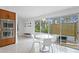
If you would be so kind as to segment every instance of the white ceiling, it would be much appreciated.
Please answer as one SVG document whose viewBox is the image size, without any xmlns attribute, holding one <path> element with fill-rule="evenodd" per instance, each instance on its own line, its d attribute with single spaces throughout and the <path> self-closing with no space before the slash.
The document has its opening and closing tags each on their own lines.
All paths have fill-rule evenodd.
<svg viewBox="0 0 79 59">
<path fill-rule="evenodd" d="M 28 17 L 26 18 L 31 17 L 35 17 L 46 14 L 51 13 L 65 9 L 73 7 L 71 6 L 0 6 L 1 9 L 4 9 L 12 11 L 17 13 L 17 15 L 24 17 Z"/>
</svg>

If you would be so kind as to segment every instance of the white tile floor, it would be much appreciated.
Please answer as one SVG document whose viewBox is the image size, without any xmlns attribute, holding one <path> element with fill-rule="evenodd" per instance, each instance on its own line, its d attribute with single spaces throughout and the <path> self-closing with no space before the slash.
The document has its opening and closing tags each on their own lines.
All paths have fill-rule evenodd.
<svg viewBox="0 0 79 59">
<path fill-rule="evenodd" d="M 5 47 L 1 47 L 0 50 L 0 52 L 7 53 L 18 53 L 16 52 L 21 53 L 27 53 L 28 52 L 29 53 L 32 47 L 32 40 L 34 39 L 25 38 L 27 39 L 23 38 L 19 38 L 18 41 L 18 43 L 17 44 L 13 44 Z"/>
<path fill-rule="evenodd" d="M 39 44 L 37 42 L 33 47 L 33 39 L 31 38 L 24 38 L 20 37 L 19 39 L 18 37 L 18 43 L 16 44 L 10 45 L 5 47 L 1 47 L 0 49 L 0 53 L 39 53 Z M 66 47 L 53 44 L 52 46 L 53 48 L 53 52 L 56 53 L 79 53 L 79 50 L 74 49 Z"/>
</svg>

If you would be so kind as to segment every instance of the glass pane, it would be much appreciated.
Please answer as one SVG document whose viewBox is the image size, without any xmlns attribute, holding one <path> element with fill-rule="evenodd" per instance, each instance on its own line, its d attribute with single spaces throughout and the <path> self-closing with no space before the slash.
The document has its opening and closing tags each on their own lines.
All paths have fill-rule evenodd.
<svg viewBox="0 0 79 59">
<path fill-rule="evenodd" d="M 7 37 L 8 32 L 3 32 L 3 36 L 6 37 Z"/>
<path fill-rule="evenodd" d="M 65 23 L 66 22 L 64 17 L 60 17 L 60 23 Z"/>
<path fill-rule="evenodd" d="M 71 22 L 74 23 L 78 21 L 78 15 L 72 15 L 71 18 Z"/>
<path fill-rule="evenodd" d="M 50 24 L 50 33 L 53 34 L 59 35 L 60 33 L 60 20 L 58 16 L 57 18 L 53 18 L 52 20 L 52 24 Z"/>
<path fill-rule="evenodd" d="M 3 23 L 3 27 L 7 27 L 7 23 Z"/>
<path fill-rule="evenodd" d="M 9 28 L 13 28 L 13 23 L 8 23 L 7 26 Z"/>
<path fill-rule="evenodd" d="M 44 21 L 42 18 L 41 23 L 41 32 L 44 33 L 48 33 L 48 21 L 45 19 Z"/>
<path fill-rule="evenodd" d="M 36 21 L 35 22 L 35 32 L 40 32 L 40 20 Z"/>
<path fill-rule="evenodd" d="M 66 23 L 70 22 L 71 18 L 70 20 L 70 16 L 65 16 L 65 19 Z"/>
</svg>

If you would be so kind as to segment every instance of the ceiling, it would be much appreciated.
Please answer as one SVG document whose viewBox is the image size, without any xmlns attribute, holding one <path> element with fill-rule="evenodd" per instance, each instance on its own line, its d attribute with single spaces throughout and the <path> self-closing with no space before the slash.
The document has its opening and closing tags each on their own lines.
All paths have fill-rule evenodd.
<svg viewBox="0 0 79 59">
<path fill-rule="evenodd" d="M 51 13 L 65 9 L 73 7 L 71 6 L 0 6 L 1 9 L 4 9 L 12 11 L 17 13 L 18 16 L 19 14 L 19 16 L 28 18 L 31 17 L 36 17 L 41 15 L 45 15 L 46 14 Z"/>
</svg>

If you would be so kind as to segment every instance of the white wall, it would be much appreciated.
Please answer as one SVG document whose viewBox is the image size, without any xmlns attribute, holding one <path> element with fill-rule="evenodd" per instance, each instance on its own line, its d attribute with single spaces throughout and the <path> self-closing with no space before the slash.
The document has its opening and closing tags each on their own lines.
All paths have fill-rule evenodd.
<svg viewBox="0 0 79 59">
<path fill-rule="evenodd" d="M 17 23 L 18 21 L 17 25 L 18 23 L 18 31 L 17 31 L 19 36 L 24 34 L 25 33 L 29 33 L 34 34 L 35 29 L 35 25 L 34 20 L 25 18 L 23 18 L 20 16 L 17 17 L 18 19 Z M 31 24 L 30 25 L 30 23 L 31 23 Z"/>
<path fill-rule="evenodd" d="M 18 35 L 22 35 L 24 30 L 24 26 L 23 28 L 24 24 L 24 18 L 20 17 L 22 16 L 17 16 L 17 24 L 18 30 L 17 31 Z"/>
<path fill-rule="evenodd" d="M 33 19 L 25 19 L 24 24 L 24 33 L 29 33 L 34 34 L 35 28 L 35 23 Z"/>
</svg>

